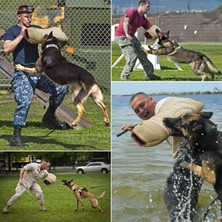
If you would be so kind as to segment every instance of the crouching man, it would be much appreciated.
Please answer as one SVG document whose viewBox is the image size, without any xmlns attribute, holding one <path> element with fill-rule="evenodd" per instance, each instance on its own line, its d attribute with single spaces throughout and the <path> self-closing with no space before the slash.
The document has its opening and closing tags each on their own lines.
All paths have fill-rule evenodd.
<svg viewBox="0 0 222 222">
<path fill-rule="evenodd" d="M 3 213 L 8 213 L 11 206 L 27 191 L 28 193 L 30 189 L 37 198 L 40 205 L 40 210 L 45 211 L 46 209 L 44 205 L 44 199 L 43 192 L 40 186 L 37 182 L 37 180 L 41 178 L 45 178 L 44 182 L 48 185 L 49 184 L 51 184 L 47 180 L 48 175 L 50 175 L 47 170 L 49 169 L 50 163 L 49 161 L 45 160 L 43 160 L 40 164 L 36 163 L 30 163 L 24 166 L 20 171 L 20 177 L 17 185 L 15 190 L 15 194 L 10 198 L 3 210 Z M 54 177 L 54 181 L 55 183 L 55 179 Z"/>
</svg>

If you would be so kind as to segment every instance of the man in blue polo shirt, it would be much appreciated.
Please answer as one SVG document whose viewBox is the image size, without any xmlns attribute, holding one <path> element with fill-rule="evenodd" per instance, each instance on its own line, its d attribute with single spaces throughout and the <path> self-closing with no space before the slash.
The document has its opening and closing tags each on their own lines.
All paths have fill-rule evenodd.
<svg viewBox="0 0 222 222">
<path fill-rule="evenodd" d="M 37 76 L 27 73 L 20 71 L 15 70 L 12 81 L 12 84 L 14 92 L 14 97 L 17 104 L 17 107 L 14 114 L 14 122 L 13 120 L 14 131 L 13 135 L 9 144 L 11 146 L 24 146 L 28 145 L 22 142 L 21 135 L 21 129 L 25 126 L 26 122 L 26 118 L 34 95 L 35 87 L 47 93 L 51 94 L 49 101 L 49 106 L 42 120 L 43 123 L 46 127 L 58 129 L 66 129 L 66 125 L 62 124 L 55 116 L 55 112 L 57 108 L 63 100 L 67 92 L 67 86 L 58 86 L 44 76 Z M 13 56 L 14 64 L 20 64 L 24 66 L 30 67 L 34 67 L 37 60 L 39 56 L 38 53 L 38 45 L 29 43 L 25 37 L 25 28 L 31 27 L 42 28 L 38 26 L 31 25 L 32 18 L 32 14 L 34 10 L 33 6 L 22 5 L 18 9 L 17 13 L 18 23 L 7 30 L 4 36 L 4 40 L 3 49 L 5 53 L 11 53 L 12 51 Z"/>
</svg>

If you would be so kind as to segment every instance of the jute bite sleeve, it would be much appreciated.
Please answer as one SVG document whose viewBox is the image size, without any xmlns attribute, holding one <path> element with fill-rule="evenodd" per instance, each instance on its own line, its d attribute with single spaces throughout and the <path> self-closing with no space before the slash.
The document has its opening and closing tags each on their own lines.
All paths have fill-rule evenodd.
<svg viewBox="0 0 222 222">
<path fill-rule="evenodd" d="M 168 117 L 169 118 L 176 118 L 178 117 L 182 114 L 197 113 L 201 111 L 203 109 L 204 105 L 200 102 L 192 99 L 186 98 L 177 98 L 172 97 L 172 98 L 167 99 L 162 106 L 159 111 L 159 113 L 152 117 L 148 120 L 143 121 L 136 126 L 133 130 L 131 134 L 132 139 L 142 147 L 149 147 L 157 145 L 166 140 L 171 133 L 170 129 L 165 126 L 163 122 L 163 119 Z"/>
<path fill-rule="evenodd" d="M 29 42 L 33 44 L 41 44 L 43 42 L 45 34 L 50 34 L 51 30 L 53 32 L 53 36 L 57 38 L 58 40 L 62 42 L 66 42 L 68 41 L 68 37 L 66 35 L 62 30 L 57 27 L 53 27 L 45 29 L 36 28 L 32 27 L 26 29 L 26 37 Z"/>
</svg>

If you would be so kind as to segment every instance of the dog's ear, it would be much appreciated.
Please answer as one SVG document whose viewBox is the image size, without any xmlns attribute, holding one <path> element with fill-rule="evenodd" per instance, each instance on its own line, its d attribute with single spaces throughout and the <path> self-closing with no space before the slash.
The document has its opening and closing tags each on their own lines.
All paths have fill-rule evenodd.
<svg viewBox="0 0 222 222">
<path fill-rule="evenodd" d="M 44 40 L 47 40 L 48 38 L 48 34 L 45 34 L 44 36 Z"/>
<path fill-rule="evenodd" d="M 170 31 L 167 31 L 166 34 L 167 38 L 169 38 L 169 35 Z"/>
<path fill-rule="evenodd" d="M 52 39 L 53 37 L 53 31 L 51 31 L 48 37 L 48 38 Z"/>
<path fill-rule="evenodd" d="M 72 182 L 73 182 L 73 179 L 69 180 Z"/>
<path fill-rule="evenodd" d="M 209 119 L 212 117 L 213 113 L 214 112 L 201 112 L 198 114 L 200 114 L 202 118 Z"/>
</svg>

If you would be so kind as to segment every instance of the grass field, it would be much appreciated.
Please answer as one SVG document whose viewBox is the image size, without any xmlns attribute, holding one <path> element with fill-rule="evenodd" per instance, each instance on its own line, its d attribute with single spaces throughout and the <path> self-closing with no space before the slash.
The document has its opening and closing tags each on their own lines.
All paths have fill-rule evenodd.
<svg viewBox="0 0 222 222">
<path fill-rule="evenodd" d="M 35 222 L 63 222 L 76 221 L 81 222 L 85 221 L 96 222 L 110 222 L 110 174 L 86 174 L 80 175 L 68 174 L 64 174 L 66 173 L 57 175 L 57 181 L 54 185 L 48 186 L 45 185 L 42 180 L 38 182 L 42 189 L 44 193 L 45 204 L 47 211 L 43 212 L 39 210 L 39 206 L 37 200 L 35 196 L 30 196 L 26 191 L 24 194 L 10 209 L 10 213 L 6 214 L 0 213 L 0 222 L 12 222 L 10 221 L 22 222 L 28 221 Z M 63 179 L 72 179 L 81 186 L 85 187 L 92 193 L 98 196 L 105 190 L 106 194 L 103 198 L 99 200 L 100 205 L 104 210 L 104 214 L 102 214 L 96 209 L 91 208 L 88 200 L 83 198 L 83 202 L 85 210 L 83 212 L 80 207 L 76 213 L 75 209 L 76 205 L 76 201 L 73 194 L 71 190 L 60 181 Z M 1 199 L 0 204 L 0 210 L 2 210 L 11 196 L 14 194 L 14 190 L 17 184 L 18 180 L 18 175 L 8 176 L 4 176 L 0 175 L 0 195 Z"/>
<path fill-rule="evenodd" d="M 165 56 L 161 56 L 160 59 L 161 70 L 155 70 L 155 74 L 160 76 L 162 81 L 199 81 L 202 79 L 193 73 L 190 66 L 186 64 L 180 64 L 180 65 L 183 70 L 179 71 L 173 63 L 168 61 Z M 218 69 L 222 72 L 222 65 L 221 61 L 222 51 L 222 44 L 215 44 L 211 43 L 205 44 L 188 44 L 183 43 L 185 44 L 180 44 L 185 48 L 190 49 L 201 52 L 202 53 L 208 56 L 213 62 Z M 115 81 L 119 81 L 120 75 L 122 71 L 125 64 L 125 58 L 123 58 L 117 65 L 117 66 L 112 69 L 112 80 Z M 144 81 L 145 79 L 144 71 L 141 69 L 136 69 L 131 73 L 129 81 Z M 121 54 L 121 50 L 117 44 L 113 44 L 112 47 L 112 64 L 118 59 Z M 221 81 L 222 79 L 222 75 L 216 75 L 214 80 Z"/>
<path fill-rule="evenodd" d="M 103 118 L 102 110 L 89 98 L 85 103 L 85 108 L 86 112 L 84 118 L 89 121 L 94 125 L 90 128 L 77 130 L 73 129 L 65 130 L 55 130 L 53 133 L 46 137 L 43 137 L 51 131 L 42 125 L 41 121 L 43 116 L 46 111 L 43 106 L 34 99 L 29 111 L 27 119 L 27 125 L 22 131 L 23 140 L 30 145 L 27 147 L 22 147 L 22 150 L 91 150 L 110 150 L 110 127 L 106 127 L 104 123 Z M 16 105 L 13 101 L 13 95 L 0 95 L 0 114 L 1 112 L 0 121 L 0 144 L 1 150 L 21 150 L 21 148 L 11 147 L 8 144 L 12 134 L 13 130 L 12 121 L 14 112 Z M 65 103 L 66 105 L 75 112 L 77 112 L 76 108 L 71 103 L 71 99 L 69 95 L 66 96 Z M 104 93 L 104 101 L 110 113 L 110 93 Z M 10 99 L 13 102 L 5 103 L 1 103 L 2 101 L 6 101 Z"/>
</svg>

